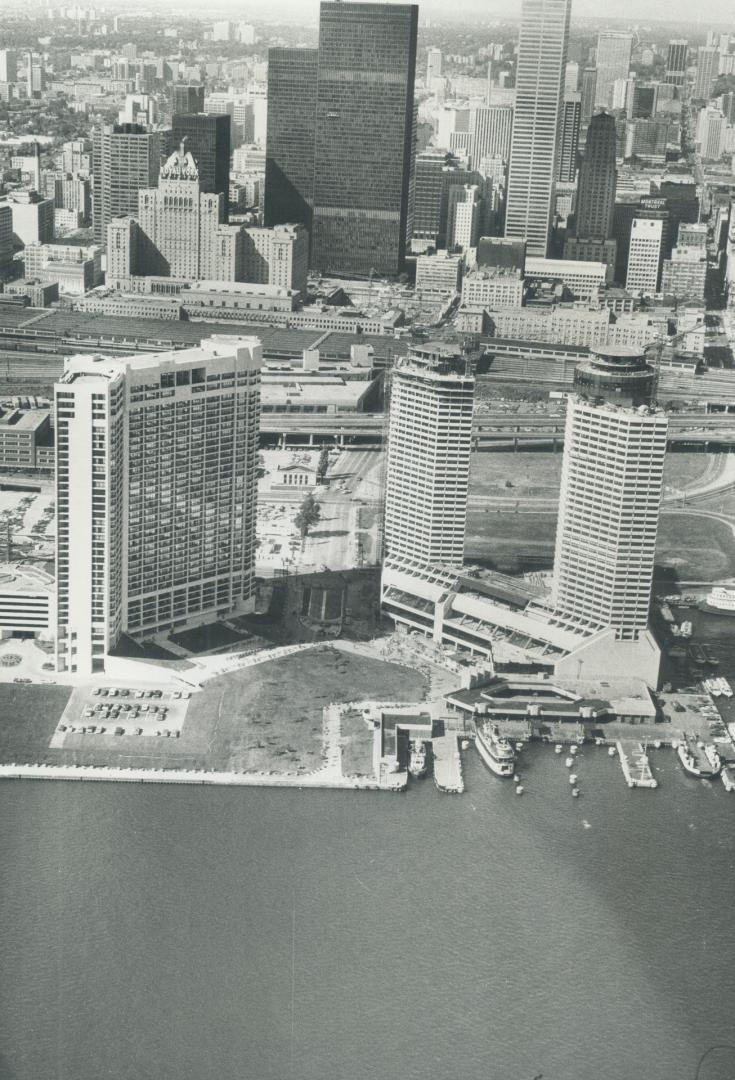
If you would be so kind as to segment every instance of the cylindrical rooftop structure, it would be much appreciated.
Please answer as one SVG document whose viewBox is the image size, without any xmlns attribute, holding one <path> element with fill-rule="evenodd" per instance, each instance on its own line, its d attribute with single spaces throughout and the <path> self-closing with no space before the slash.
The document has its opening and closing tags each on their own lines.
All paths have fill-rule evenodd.
<svg viewBox="0 0 735 1080">
<path fill-rule="evenodd" d="M 640 350 L 625 346 L 600 346 L 590 349 L 590 356 L 578 364 L 574 378 L 575 390 L 583 396 L 625 406 L 651 405 L 653 397 L 655 374 L 654 368 L 646 361 L 645 354 Z"/>
</svg>

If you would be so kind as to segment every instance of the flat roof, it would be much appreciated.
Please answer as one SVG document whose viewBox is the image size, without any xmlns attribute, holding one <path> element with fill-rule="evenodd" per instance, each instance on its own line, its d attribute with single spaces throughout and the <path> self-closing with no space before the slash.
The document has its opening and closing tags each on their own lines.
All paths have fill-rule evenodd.
<svg viewBox="0 0 735 1080">
<path fill-rule="evenodd" d="M 0 406 L 0 433 L 6 431 L 34 431 L 42 425 L 49 417 L 49 409 L 27 410 L 22 410 L 18 408 L 12 408 L 4 409 Z"/>
</svg>

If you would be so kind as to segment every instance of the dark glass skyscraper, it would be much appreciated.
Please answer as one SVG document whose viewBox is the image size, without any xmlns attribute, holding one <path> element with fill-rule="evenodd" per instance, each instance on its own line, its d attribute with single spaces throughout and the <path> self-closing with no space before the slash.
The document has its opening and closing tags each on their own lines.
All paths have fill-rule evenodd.
<svg viewBox="0 0 735 1080">
<path fill-rule="evenodd" d="M 231 131 L 231 119 L 229 115 L 223 114 L 213 115 L 201 113 L 174 114 L 172 122 L 172 150 L 180 145 L 182 139 L 187 138 L 187 148 L 197 163 L 202 193 L 223 193 L 226 207 L 229 201 L 229 182 Z"/>
<path fill-rule="evenodd" d="M 311 266 L 321 271 L 365 277 L 371 272 L 396 274 L 401 270 L 412 226 L 410 195 L 414 163 L 415 131 L 414 85 L 417 41 L 418 5 L 410 4 L 359 3 L 348 0 L 321 0 L 319 50 L 277 50 L 270 50 L 269 64 L 269 109 L 266 173 L 266 224 L 298 220 L 311 227 Z M 312 155 L 309 160 L 308 145 L 313 130 Z"/>
<path fill-rule="evenodd" d="M 204 86 L 199 84 L 174 83 L 173 88 L 173 115 L 182 114 L 201 113 L 204 109 Z"/>
<path fill-rule="evenodd" d="M 561 182 L 573 183 L 576 175 L 581 115 L 581 93 L 566 93 L 563 104 L 558 166 L 556 179 Z"/>
<path fill-rule="evenodd" d="M 314 167 L 316 95 L 319 52 L 315 49 L 270 48 L 268 56 L 268 91 L 266 168 L 264 213 L 266 226 L 271 227 L 277 224 L 301 223 L 311 234 Z"/>
<path fill-rule="evenodd" d="M 576 234 L 578 238 L 605 240 L 612 236 L 613 214 L 616 190 L 616 124 L 613 116 L 604 112 L 594 115 L 588 127 L 584 155 L 580 169 L 576 222 Z"/>
</svg>

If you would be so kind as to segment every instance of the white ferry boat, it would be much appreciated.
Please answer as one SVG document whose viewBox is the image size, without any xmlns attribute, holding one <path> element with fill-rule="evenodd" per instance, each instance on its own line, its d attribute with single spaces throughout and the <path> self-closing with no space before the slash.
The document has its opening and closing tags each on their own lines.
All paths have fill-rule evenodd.
<svg viewBox="0 0 735 1080">
<path fill-rule="evenodd" d="M 426 774 L 427 761 L 425 744 L 419 740 L 412 740 L 409 745 L 410 754 L 409 761 L 408 770 L 411 775 L 417 778 L 421 777 Z"/>
<path fill-rule="evenodd" d="M 496 725 L 485 723 L 477 728 L 476 745 L 479 753 L 486 765 L 497 775 L 501 777 L 512 777 L 515 767 L 515 753 L 509 740 L 500 734 Z"/>
<path fill-rule="evenodd" d="M 702 610 L 713 613 L 724 615 L 735 616 L 735 589 L 727 589 L 723 587 L 714 587 L 708 594 L 701 605 Z"/>
</svg>

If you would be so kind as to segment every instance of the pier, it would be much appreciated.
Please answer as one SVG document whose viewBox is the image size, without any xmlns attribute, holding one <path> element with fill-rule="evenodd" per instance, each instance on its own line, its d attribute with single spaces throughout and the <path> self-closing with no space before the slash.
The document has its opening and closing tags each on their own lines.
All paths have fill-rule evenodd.
<svg viewBox="0 0 735 1080">
<path fill-rule="evenodd" d="M 432 745 L 434 764 L 434 779 L 438 790 L 447 793 L 460 793 L 464 791 L 461 758 L 457 735 L 444 735 L 433 738 Z"/>
<path fill-rule="evenodd" d="M 617 741 L 616 746 L 621 767 L 627 783 L 630 788 L 642 787 L 654 789 L 658 787 L 658 782 L 653 775 L 645 748 L 642 743 L 634 740 L 621 740 Z"/>
</svg>

